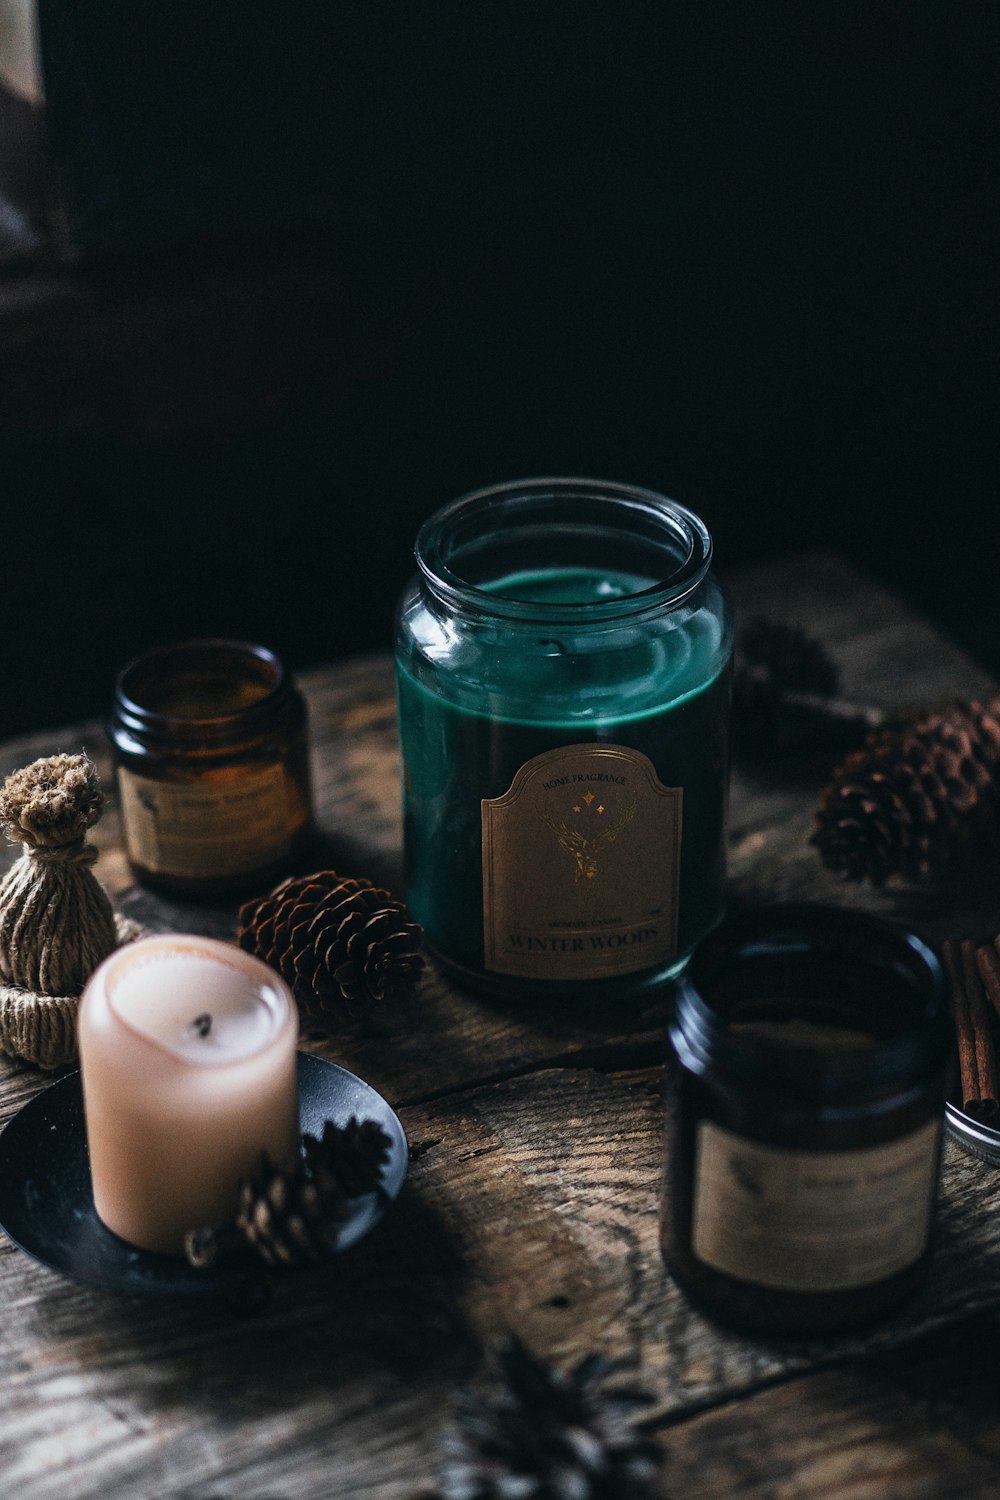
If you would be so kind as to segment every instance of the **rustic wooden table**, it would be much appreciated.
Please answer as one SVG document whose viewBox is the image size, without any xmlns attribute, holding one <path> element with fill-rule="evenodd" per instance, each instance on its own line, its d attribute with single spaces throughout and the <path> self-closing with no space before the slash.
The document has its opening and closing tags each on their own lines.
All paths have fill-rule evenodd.
<svg viewBox="0 0 1000 1500">
<path fill-rule="evenodd" d="M 995 1496 L 1000 1468 L 1000 1241 L 993 1216 L 1000 1205 L 1000 1173 L 947 1143 L 938 1248 L 927 1287 L 905 1311 L 860 1336 L 774 1344 L 725 1333 L 694 1311 L 663 1269 L 657 1243 L 663 1003 L 626 1016 L 525 1015 L 455 990 L 431 969 L 404 1023 L 388 1038 L 346 1033 L 302 1044 L 360 1073 L 398 1109 L 411 1142 L 411 1169 L 401 1197 L 376 1231 L 322 1274 L 282 1286 L 266 1311 L 242 1318 L 221 1306 L 127 1299 L 63 1280 L 0 1236 L 1 1492 L 21 1499 L 326 1500 L 412 1500 L 433 1495 L 439 1443 L 459 1389 L 476 1380 L 493 1340 L 509 1329 L 558 1365 L 591 1351 L 632 1357 L 654 1401 L 647 1420 L 665 1447 L 664 1492 L 675 1496 L 914 1500 Z M 811 556 L 742 572 L 729 580 L 739 619 L 759 611 L 805 624 L 827 642 L 842 668 L 846 693 L 891 707 L 992 690 L 988 677 L 896 599 L 827 556 Z M 391 664 L 381 656 L 302 673 L 310 708 L 324 864 L 400 887 L 400 831 Z M 929 939 L 1000 927 L 1000 892 L 970 880 L 961 889 L 866 891 L 836 883 L 806 843 L 822 772 L 784 768 L 733 775 L 730 873 L 734 899 L 753 902 L 789 897 L 828 900 L 903 918 Z M 235 904 L 188 905 L 155 897 L 130 881 L 113 801 L 96 831 L 99 874 L 121 909 L 155 929 L 233 936 Z M 86 749 L 112 788 L 108 750 L 99 720 L 0 745 L 0 774 L 54 751 Z M 0 1115 L 5 1121 L 51 1080 L 32 1067 L 0 1060 Z"/>
</svg>

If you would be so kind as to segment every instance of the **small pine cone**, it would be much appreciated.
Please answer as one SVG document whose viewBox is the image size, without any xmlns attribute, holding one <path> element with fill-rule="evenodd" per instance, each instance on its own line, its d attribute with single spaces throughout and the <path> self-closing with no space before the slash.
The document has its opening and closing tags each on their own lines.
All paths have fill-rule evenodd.
<svg viewBox="0 0 1000 1500">
<path fill-rule="evenodd" d="M 266 1153 L 262 1153 L 254 1172 L 240 1182 L 238 1208 L 233 1222 L 190 1230 L 185 1237 L 185 1252 L 189 1263 L 202 1270 L 249 1245 L 270 1265 L 291 1266 L 318 1261 L 335 1247 L 337 1231 L 349 1216 L 349 1200 L 377 1189 L 390 1153 L 392 1140 L 376 1120 L 351 1117 L 344 1127 L 327 1120 L 320 1137 L 304 1133 L 300 1158 L 294 1167 L 286 1171 L 275 1167 Z"/>
<path fill-rule="evenodd" d="M 822 796 L 810 842 L 817 847 L 824 864 L 843 879 L 882 885 L 894 874 L 917 882 L 942 878 L 1000 825 L 1000 697 L 985 704 L 959 702 L 905 716 L 870 735 L 863 747 L 843 760 Z"/>
<path fill-rule="evenodd" d="M 304 1011 L 356 1016 L 363 1014 L 367 1006 L 397 999 L 411 992 L 425 963 L 421 953 L 423 929 L 408 918 L 405 904 L 367 880 L 343 878 L 333 871 L 323 871 L 307 876 L 286 878 L 267 896 L 246 902 L 239 911 L 239 946 L 268 962 L 287 980 Z"/>
<path fill-rule="evenodd" d="M 657 1482 L 664 1458 L 658 1443 L 635 1430 L 632 1413 L 650 1397 L 637 1390 L 601 1391 L 603 1381 L 613 1368 L 603 1356 L 591 1355 L 565 1374 L 534 1356 L 515 1338 L 498 1349 L 499 1387 L 489 1396 L 468 1392 L 459 1401 L 456 1423 L 443 1439 L 444 1459 L 438 1478 L 442 1500 L 577 1500 L 651 1500 L 660 1493 Z"/>
<path fill-rule="evenodd" d="M 821 642 L 796 626 L 758 616 L 741 631 L 737 639 L 733 675 L 733 739 L 736 756 L 751 759 L 770 759 L 777 753 L 822 750 L 832 765 L 839 755 L 860 744 L 881 717 L 870 706 L 845 702 L 834 696 L 839 690 L 839 669 Z"/>
<path fill-rule="evenodd" d="M 737 654 L 740 664 L 757 668 L 756 679 L 759 684 L 765 682 L 777 689 L 799 690 L 827 696 L 837 693 L 839 686 L 839 674 L 836 664 L 820 641 L 808 634 L 801 627 L 757 616 L 739 633 Z"/>
<path fill-rule="evenodd" d="M 360 1121 L 352 1115 L 345 1127 L 338 1126 L 332 1121 L 325 1122 L 321 1137 L 305 1134 L 303 1143 L 307 1168 L 318 1182 L 336 1184 L 350 1198 L 375 1190 L 378 1186 L 391 1149 L 391 1139 L 378 1122 L 371 1119 Z"/>
<path fill-rule="evenodd" d="M 320 1260 L 334 1245 L 336 1228 L 347 1218 L 347 1195 L 338 1180 L 328 1175 L 320 1182 L 303 1161 L 289 1172 L 276 1168 L 264 1152 L 255 1171 L 241 1183 L 235 1227 L 244 1238 L 269 1264 L 289 1266 Z"/>
</svg>

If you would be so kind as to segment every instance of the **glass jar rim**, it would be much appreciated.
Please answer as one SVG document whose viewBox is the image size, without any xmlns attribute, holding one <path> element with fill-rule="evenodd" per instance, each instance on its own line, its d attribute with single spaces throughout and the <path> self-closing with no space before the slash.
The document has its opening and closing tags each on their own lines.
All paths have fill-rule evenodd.
<svg viewBox="0 0 1000 1500">
<path fill-rule="evenodd" d="M 833 1088 L 900 1077 L 913 1068 L 942 1065 L 948 1054 L 949 1038 L 944 972 L 932 949 L 908 928 L 864 911 L 810 902 L 777 902 L 730 916 L 699 944 L 677 982 L 673 1028 L 679 1028 L 690 1048 L 741 1076 L 759 1076 L 762 1068 L 772 1084 L 813 1089 L 821 1078 Z M 848 957 L 875 971 L 891 973 L 911 990 L 914 1002 L 912 1023 L 907 1030 L 879 1040 L 872 1049 L 826 1055 L 809 1048 L 733 1033 L 713 997 L 713 987 L 726 970 L 745 959 L 782 953 L 791 956 Z"/>
<path fill-rule="evenodd" d="M 449 605 L 504 619 L 550 623 L 583 622 L 594 623 L 676 608 L 694 592 L 710 569 L 713 547 L 711 536 L 702 519 L 689 508 L 656 491 L 626 483 L 559 476 L 505 482 L 470 491 L 439 508 L 420 527 L 414 549 L 417 565 L 429 588 Z M 491 591 L 471 582 L 450 565 L 450 549 L 463 529 L 510 519 L 515 513 L 525 522 L 530 508 L 557 507 L 569 518 L 573 501 L 594 509 L 606 507 L 608 521 L 613 513 L 624 535 L 630 531 L 621 524 L 626 519 L 635 538 L 644 531 L 647 542 L 659 535 L 665 553 L 668 539 L 679 545 L 680 558 L 664 579 L 634 593 L 602 600 L 561 601 L 557 603 L 520 599 Z"/>
<path fill-rule="evenodd" d="M 196 738 L 202 735 L 216 736 L 267 718 L 289 693 L 289 680 L 281 660 L 267 647 L 250 641 L 221 637 L 178 639 L 154 646 L 130 659 L 120 671 L 115 685 L 113 715 L 123 725 L 141 728 L 145 733 L 166 732 L 186 738 Z M 183 715 L 167 712 L 143 702 L 137 691 L 137 678 L 167 663 L 177 666 L 202 662 L 213 655 L 219 659 L 257 668 L 263 690 L 259 698 L 247 705 L 214 714 Z"/>
</svg>

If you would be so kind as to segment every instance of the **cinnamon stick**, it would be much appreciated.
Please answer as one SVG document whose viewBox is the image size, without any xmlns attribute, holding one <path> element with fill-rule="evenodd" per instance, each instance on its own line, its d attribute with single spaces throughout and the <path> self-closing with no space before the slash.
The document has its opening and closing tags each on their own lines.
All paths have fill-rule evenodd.
<svg viewBox="0 0 1000 1500">
<path fill-rule="evenodd" d="M 998 1091 L 997 1060 L 984 988 L 977 966 L 975 952 L 976 944 L 967 938 L 961 946 L 964 983 L 975 1047 L 981 1103 L 980 1119 L 992 1118 L 1000 1109 L 1000 1091 Z"/>
<path fill-rule="evenodd" d="M 955 1026 L 961 1089 L 961 1105 L 964 1112 L 979 1121 L 986 1122 L 995 1117 L 1000 1109 L 995 1048 L 991 1034 L 984 990 L 977 962 L 975 943 L 968 939 L 959 943 L 948 940 L 941 947 L 950 983 L 950 999 Z"/>
<path fill-rule="evenodd" d="M 976 950 L 977 967 L 987 996 L 995 1011 L 1000 1015 L 1000 953 L 998 949 L 999 939 L 994 939 L 993 943 L 983 945 Z"/>
</svg>

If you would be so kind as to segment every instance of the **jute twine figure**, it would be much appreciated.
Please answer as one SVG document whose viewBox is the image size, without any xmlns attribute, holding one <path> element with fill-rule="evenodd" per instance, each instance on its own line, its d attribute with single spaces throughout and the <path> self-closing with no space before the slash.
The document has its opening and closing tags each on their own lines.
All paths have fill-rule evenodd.
<svg viewBox="0 0 1000 1500">
<path fill-rule="evenodd" d="M 40 759 L 9 776 L 0 791 L 0 824 L 10 841 L 24 844 L 24 851 L 0 884 L 0 1050 L 51 1069 L 73 1060 L 76 1053 L 76 1012 L 79 995 L 95 967 L 122 942 L 138 935 L 139 926 L 115 914 L 108 895 L 91 870 L 98 850 L 85 842 L 87 831 L 100 817 L 104 801 L 96 771 L 85 755 L 60 754 Z"/>
</svg>

